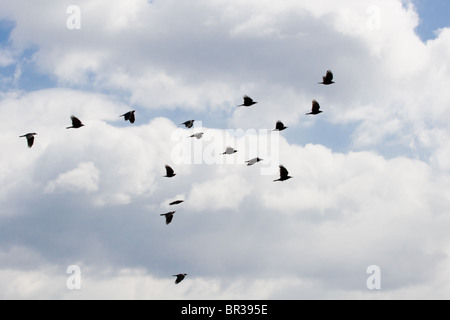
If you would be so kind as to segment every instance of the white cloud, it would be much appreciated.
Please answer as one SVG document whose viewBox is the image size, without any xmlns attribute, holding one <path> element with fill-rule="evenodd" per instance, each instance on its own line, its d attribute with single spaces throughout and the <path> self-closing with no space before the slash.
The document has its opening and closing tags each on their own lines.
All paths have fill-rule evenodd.
<svg viewBox="0 0 450 320">
<path fill-rule="evenodd" d="M 192 189 L 188 195 L 189 201 L 193 203 L 191 206 L 194 210 L 202 211 L 209 210 L 213 211 L 217 210 L 226 209 L 236 210 L 241 207 L 242 203 L 246 196 L 250 194 L 253 188 L 250 183 L 249 183 L 241 177 L 236 175 L 228 175 L 230 176 L 221 177 L 214 180 L 208 180 L 201 183 L 194 183 Z M 239 189 L 239 193 L 235 191 Z"/>
<path fill-rule="evenodd" d="M 49 193 L 58 192 L 82 192 L 91 193 L 96 191 L 100 188 L 98 187 L 99 179 L 99 171 L 92 162 L 85 162 L 79 164 L 76 168 L 67 172 L 58 175 L 58 177 L 54 180 L 49 182 L 46 188 L 45 187 L 45 192 Z"/>
<path fill-rule="evenodd" d="M 6 151 L 0 160 L 0 199 L 5 203 L 0 212 L 0 257 L 9 264 L 0 270 L 1 298 L 121 298 L 130 299 L 187 298 L 266 299 L 275 298 L 423 298 L 448 296 L 449 287 L 438 282 L 447 277 L 448 256 L 447 213 L 450 197 L 448 156 L 450 132 L 448 127 L 449 29 L 442 29 L 436 39 L 423 44 L 414 32 L 419 19 L 412 7 L 399 1 L 348 1 L 344 4 L 333 1 L 221 1 L 207 2 L 98 0 L 80 2 L 81 30 L 66 29 L 66 4 L 49 1 L 17 3 L 0 4 L 1 15 L 17 22 L 10 39 L 15 53 L 32 47 L 34 66 L 68 88 L 55 88 L 31 92 L 11 91 L 0 94 L 0 142 Z M 271 159 L 246 142 L 248 137 L 232 137 L 227 127 L 254 134 L 260 129 L 272 129 L 277 119 L 289 126 L 274 146 L 279 153 Z M 82 261 L 83 290 L 69 293 L 64 286 L 66 262 Z M 376 263 L 382 268 L 382 291 L 376 294 L 366 291 L 366 267 Z M 185 163 L 177 152 L 190 143 L 202 146 L 200 164 Z M 173 223 L 167 227 L 159 215 L 171 199 L 184 198 Z M 190 141 L 187 137 L 197 129 L 184 129 L 178 124 L 192 117 L 203 122 L 204 138 Z M 263 171 L 271 160 L 285 165 L 294 178 L 284 182 L 273 182 L 279 172 Z M 313 118 L 304 116 L 314 98 L 320 101 L 325 113 Z M 228 143 L 240 150 L 226 164 L 217 159 Z M 317 84 L 328 67 L 334 71 L 336 83 L 328 88 Z M 184 271 L 190 275 L 175 294 L 171 274 Z M 31 131 L 39 133 L 31 150 L 18 136 Z M 85 128 L 65 130 L 73 113 L 85 123 Z M 251 108 L 236 108 L 246 93 L 259 102 Z M 136 124 L 125 122 L 119 115 L 136 108 Z M 164 164 L 171 164 L 178 175 L 170 179 L 164 178 Z M 245 166 L 245 160 L 260 155 L 266 160 L 251 167 Z M 312 144 L 307 140 L 317 135 L 329 145 Z M 0 51 L 0 65 L 15 63 Z M 348 134 L 334 134 L 337 126 L 348 128 Z M 336 151 L 338 142 L 348 146 L 341 152 Z M 379 18 L 379 24 L 368 25 L 369 20 Z M 28 73 L 24 64 L 21 77 Z"/>
<path fill-rule="evenodd" d="M 0 67 L 5 67 L 10 65 L 14 63 L 15 61 L 12 54 L 9 50 L 7 50 L 0 48 Z"/>
</svg>

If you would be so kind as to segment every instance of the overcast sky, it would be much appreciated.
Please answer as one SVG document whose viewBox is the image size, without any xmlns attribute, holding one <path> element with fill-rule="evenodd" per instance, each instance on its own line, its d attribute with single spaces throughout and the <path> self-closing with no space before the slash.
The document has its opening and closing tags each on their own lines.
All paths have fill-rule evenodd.
<svg viewBox="0 0 450 320">
<path fill-rule="evenodd" d="M 0 1 L 0 146 L 0 299 L 450 299 L 450 125 L 450 63 L 449 5 L 447 0 L 319 0 L 315 1 L 217 0 L 142 0 Z M 280 163 L 288 169 L 292 179 L 276 183 Z M 327 87 L 319 84 L 328 69 L 333 70 L 335 83 Z M 80 129 L 66 129 L 73 113 L 86 125 Z M 245 94 L 259 102 L 251 107 L 237 107 Z M 322 114 L 308 116 L 313 98 L 320 103 Z M 135 109 L 136 122 L 132 125 L 119 115 Z M 33 148 L 28 148 L 23 134 L 37 132 Z M 374 275 L 382 288 L 371 290 L 366 281 Z M 279 119 L 289 128 L 279 133 L 271 131 Z M 164 165 L 173 166 L 177 176 L 166 179 Z M 175 286 L 173 274 L 188 273 L 184 281 Z M 176 210 L 169 226 L 160 214 Z M 264 160 L 248 167 L 244 162 L 258 156 Z M 233 155 L 222 155 L 228 145 L 239 150 Z M 189 129 L 179 124 L 195 118 L 195 126 Z M 204 132 L 203 139 L 189 138 L 195 132 Z M 171 200 L 184 199 L 184 203 L 169 207 Z M 80 287 L 69 286 L 78 274 Z M 380 272 L 368 273 L 369 266 L 377 266 Z"/>
</svg>

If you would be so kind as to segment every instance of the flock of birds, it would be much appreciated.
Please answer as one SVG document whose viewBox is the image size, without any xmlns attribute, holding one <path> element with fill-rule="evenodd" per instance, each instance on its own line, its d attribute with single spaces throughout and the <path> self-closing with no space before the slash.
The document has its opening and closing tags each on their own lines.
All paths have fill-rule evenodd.
<svg viewBox="0 0 450 320">
<path fill-rule="evenodd" d="M 279 178 L 272 181 L 284 181 L 292 178 L 289 174 L 288 170 L 282 165 L 279 165 Z M 322 77 L 322 81 L 318 84 L 329 85 L 335 83 L 333 80 L 333 74 L 331 70 L 327 70 L 326 75 Z M 319 104 L 316 100 L 312 100 L 311 112 L 306 113 L 306 115 L 316 115 L 322 112 Z M 135 110 L 131 110 L 119 116 L 124 118 L 124 120 L 134 124 L 135 120 Z M 19 136 L 20 137 L 25 137 L 27 141 L 27 145 L 30 149 L 34 143 L 36 133 L 32 132 Z M 72 115 L 71 118 L 72 125 L 65 128 L 68 129 L 73 128 L 76 129 L 84 126 L 80 119 Z M 248 96 L 246 94 L 243 98 L 243 103 L 237 106 L 240 107 L 249 107 L 257 103 L 258 103 Z M 172 211 L 165 213 L 159 215 L 165 217 L 165 221 L 167 225 L 172 222 L 175 211 Z M 165 165 L 166 173 L 164 177 L 173 178 L 176 174 L 173 168 L 168 165 Z M 282 131 L 288 128 L 281 121 L 277 121 L 273 131 Z M 172 275 L 176 277 L 175 284 L 177 284 L 184 280 L 187 275 L 186 273 Z M 264 159 L 257 157 L 246 161 L 248 166 L 253 165 Z M 225 151 L 221 154 L 227 155 L 236 153 L 238 151 L 231 147 L 227 147 Z M 180 124 L 185 126 L 187 128 L 192 128 L 195 120 L 188 120 Z M 199 139 L 203 137 L 203 132 L 195 133 L 190 136 Z M 185 201 L 181 200 L 176 200 L 168 204 L 171 205 L 176 205 Z"/>
</svg>

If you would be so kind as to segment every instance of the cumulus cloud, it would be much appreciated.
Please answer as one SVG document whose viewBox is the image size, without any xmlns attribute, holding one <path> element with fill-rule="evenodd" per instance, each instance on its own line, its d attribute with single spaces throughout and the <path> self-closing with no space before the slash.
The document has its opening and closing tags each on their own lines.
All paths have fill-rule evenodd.
<svg viewBox="0 0 450 320">
<path fill-rule="evenodd" d="M 86 162 L 85 163 L 81 163 L 74 169 L 70 171 L 60 174 L 55 180 L 49 182 L 45 190 L 46 193 L 70 191 L 75 192 L 84 192 L 89 193 L 94 192 L 98 190 L 99 175 L 99 171 L 92 162 Z"/>
<path fill-rule="evenodd" d="M 14 63 L 14 57 L 13 59 L 12 54 L 9 50 L 1 49 L 0 47 L 0 67 L 5 67 Z"/>
<path fill-rule="evenodd" d="M 250 193 L 252 188 L 249 182 L 238 176 L 234 175 L 230 176 L 222 177 L 216 180 L 210 180 L 200 183 L 194 183 L 191 191 L 188 196 L 190 201 L 194 204 L 190 206 L 195 210 L 203 211 L 206 210 L 233 209 L 235 210 L 240 207 L 245 197 Z M 240 192 L 235 192 L 236 190 L 240 190 Z"/>
<path fill-rule="evenodd" d="M 0 94 L 0 142 L 6 151 L 0 160 L 0 198 L 4 204 L 0 210 L 0 258 L 8 262 L 0 267 L 1 298 L 123 298 L 127 299 L 194 298 L 256 299 L 339 298 L 423 298 L 448 296 L 449 287 L 438 283 L 447 277 L 448 255 L 447 214 L 450 197 L 448 156 L 450 132 L 448 128 L 449 29 L 441 29 L 435 39 L 422 43 L 414 31 L 420 19 L 409 1 L 331 1 L 221 1 L 207 2 L 98 0 L 77 2 L 81 13 L 81 29 L 69 30 L 66 25 L 68 3 L 48 1 L 0 4 L 0 17 L 16 22 L 7 44 L 15 55 L 0 50 L 0 65 L 18 65 L 16 56 L 32 54 L 20 77 L 27 75 L 31 64 L 41 74 L 55 80 L 58 87 L 32 91 L 10 89 Z M 77 263 L 82 268 L 82 291 L 70 291 L 66 286 L 66 267 Z M 382 271 L 382 291 L 374 293 L 366 288 L 367 266 L 378 265 Z M 170 201 L 182 198 L 173 221 L 168 227 L 160 217 Z M 334 71 L 336 84 L 328 87 L 317 85 L 328 68 Z M 313 98 L 319 101 L 325 113 L 315 117 L 306 116 Z M 172 273 L 189 273 L 180 290 L 174 293 Z M 293 179 L 277 183 L 278 164 L 285 165 Z M 29 132 L 39 133 L 31 150 L 18 136 Z M 66 130 L 72 113 L 83 120 L 84 128 Z M 236 108 L 246 93 L 259 102 L 250 108 Z M 136 108 L 136 123 L 130 124 L 118 116 Z M 276 120 L 282 120 L 289 128 L 279 134 L 272 132 Z M 173 166 L 177 175 L 170 179 L 163 177 L 165 163 Z M 195 117 L 199 126 L 187 130 L 179 124 Z M 220 155 L 229 144 L 240 151 L 229 157 Z M 260 155 L 265 161 L 246 167 L 245 161 Z M 200 129 L 205 133 L 201 140 L 188 138 Z M 38 4 L 40 15 L 29 15 Z"/>
</svg>

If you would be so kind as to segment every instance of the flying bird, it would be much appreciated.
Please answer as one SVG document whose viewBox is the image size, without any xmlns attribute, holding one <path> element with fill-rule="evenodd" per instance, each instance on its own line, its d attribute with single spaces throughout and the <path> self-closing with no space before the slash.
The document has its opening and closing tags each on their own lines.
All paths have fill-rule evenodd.
<svg viewBox="0 0 450 320">
<path fill-rule="evenodd" d="M 221 153 L 224 154 L 232 154 L 237 152 L 237 150 L 235 150 L 235 149 L 231 147 L 227 147 L 225 151 L 226 152 Z"/>
<path fill-rule="evenodd" d="M 66 129 L 73 128 L 79 128 L 85 125 L 76 117 L 72 115 L 71 118 L 72 122 L 72 126 L 66 127 Z"/>
<path fill-rule="evenodd" d="M 166 225 L 170 224 L 173 219 L 173 214 L 174 216 L 175 211 L 170 211 L 172 212 L 163 213 L 165 214 L 160 214 L 160 216 L 165 216 Z"/>
<path fill-rule="evenodd" d="M 172 177 L 176 175 L 174 172 L 174 171 L 169 165 L 165 165 L 166 173 L 165 177 Z"/>
<path fill-rule="evenodd" d="M 253 99 L 246 95 L 244 95 L 243 100 L 244 100 L 243 104 L 239 105 L 238 106 L 238 107 L 243 106 L 248 107 L 253 105 L 257 103 L 258 102 L 253 101 Z"/>
<path fill-rule="evenodd" d="M 34 141 L 34 135 L 37 135 L 37 133 L 27 133 L 27 134 L 19 136 L 20 137 L 26 137 L 28 146 L 30 149 L 33 145 Z"/>
<path fill-rule="evenodd" d="M 287 128 L 281 121 L 277 121 L 276 124 L 275 130 L 274 128 L 272 131 L 281 131 Z"/>
<path fill-rule="evenodd" d="M 246 160 L 247 166 L 250 166 L 257 163 L 258 162 L 264 160 L 258 157 L 255 158 L 251 159 L 247 161 Z"/>
<path fill-rule="evenodd" d="M 190 128 L 193 126 L 195 120 L 190 120 L 186 121 L 180 124 L 185 125 L 185 127 Z"/>
<path fill-rule="evenodd" d="M 122 117 L 123 116 L 125 121 L 129 121 L 130 123 L 134 123 L 135 121 L 135 114 L 134 116 L 135 110 L 131 110 L 133 111 L 130 111 L 126 113 L 121 115 L 120 117 Z"/>
<path fill-rule="evenodd" d="M 311 112 L 305 114 L 307 115 L 311 114 L 314 115 L 318 114 L 322 112 L 320 109 L 320 105 L 319 104 L 316 100 L 312 100 L 312 107 Z"/>
<path fill-rule="evenodd" d="M 194 137 L 198 139 L 201 139 L 204 133 L 202 132 L 198 132 L 200 133 L 196 133 L 188 137 L 192 137 L 190 138 Z"/>
<path fill-rule="evenodd" d="M 176 277 L 177 277 L 175 281 L 175 284 L 177 284 L 181 282 L 182 280 L 183 282 L 183 280 L 187 274 L 183 273 L 183 274 L 172 275 Z"/>
<path fill-rule="evenodd" d="M 279 168 L 280 174 L 280 178 L 273 181 L 284 181 L 289 179 L 292 178 L 289 174 L 288 170 L 282 165 L 280 165 Z"/>
<path fill-rule="evenodd" d="M 335 83 L 333 80 L 332 82 L 333 78 L 333 72 L 332 74 L 331 70 L 327 70 L 326 75 L 322 77 L 323 79 L 323 81 L 318 83 L 320 84 L 329 85 Z"/>
<path fill-rule="evenodd" d="M 181 203 L 185 201 L 183 200 L 176 200 L 168 204 L 171 205 L 176 205 Z"/>
</svg>

